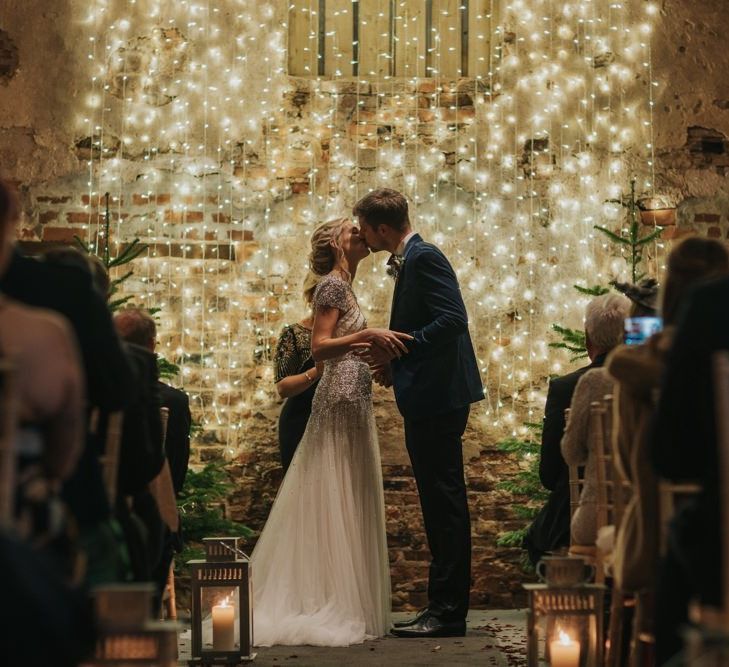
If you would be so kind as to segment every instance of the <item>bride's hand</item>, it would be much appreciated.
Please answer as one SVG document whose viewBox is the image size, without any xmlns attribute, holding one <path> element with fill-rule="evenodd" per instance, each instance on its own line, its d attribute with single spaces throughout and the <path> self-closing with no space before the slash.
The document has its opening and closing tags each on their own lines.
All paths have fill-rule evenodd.
<svg viewBox="0 0 729 667">
<path fill-rule="evenodd" d="M 369 328 L 363 331 L 365 341 L 369 342 L 373 346 L 369 353 L 375 354 L 375 346 L 380 348 L 390 354 L 390 359 L 407 354 L 408 349 L 403 341 L 413 340 L 413 337 L 408 334 L 379 328 Z"/>
</svg>

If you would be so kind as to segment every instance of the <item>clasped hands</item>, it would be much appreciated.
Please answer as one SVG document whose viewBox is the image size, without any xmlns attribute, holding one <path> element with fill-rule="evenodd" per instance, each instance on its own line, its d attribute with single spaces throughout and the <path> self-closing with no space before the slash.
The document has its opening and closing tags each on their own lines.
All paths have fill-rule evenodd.
<svg viewBox="0 0 729 667">
<path fill-rule="evenodd" d="M 411 335 L 386 329 L 374 328 L 367 328 L 363 333 L 363 342 L 355 344 L 356 352 L 371 368 L 374 382 L 386 388 L 392 386 L 392 376 L 390 362 L 394 359 L 399 358 L 403 355 L 408 353 L 408 349 L 403 341 L 414 340 Z"/>
</svg>

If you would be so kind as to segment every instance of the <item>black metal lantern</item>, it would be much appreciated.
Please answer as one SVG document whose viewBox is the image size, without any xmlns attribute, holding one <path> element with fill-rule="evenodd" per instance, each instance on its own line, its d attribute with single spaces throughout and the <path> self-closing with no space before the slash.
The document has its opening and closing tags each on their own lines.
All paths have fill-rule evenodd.
<svg viewBox="0 0 729 667">
<path fill-rule="evenodd" d="M 553 667 L 590 667 L 603 664 L 603 607 L 604 585 L 584 584 L 568 586 L 557 586 L 546 584 L 524 584 L 528 595 L 527 630 L 527 667 L 538 667 L 542 650 L 547 664 Z"/>
<path fill-rule="evenodd" d="M 242 661 L 252 660 L 255 656 L 251 651 L 253 638 L 252 629 L 250 560 L 239 548 L 237 537 L 213 537 L 203 539 L 206 556 L 205 560 L 193 560 L 188 562 L 191 572 L 192 613 L 191 646 L 192 658 L 189 665 L 237 664 Z"/>
</svg>

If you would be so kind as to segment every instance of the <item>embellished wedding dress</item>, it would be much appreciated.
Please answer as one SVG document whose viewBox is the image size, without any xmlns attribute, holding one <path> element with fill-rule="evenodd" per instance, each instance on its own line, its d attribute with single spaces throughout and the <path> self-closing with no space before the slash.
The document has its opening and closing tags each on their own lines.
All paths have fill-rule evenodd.
<svg viewBox="0 0 729 667">
<path fill-rule="evenodd" d="M 324 362 L 324 370 L 313 400 L 311 417 L 252 556 L 254 644 L 261 646 L 290 645 L 347 646 L 386 634 L 390 626 L 390 581 L 384 512 L 384 500 L 379 450 L 372 406 L 370 369 L 352 353 Z M 322 279 L 314 295 L 314 307 L 335 307 L 341 312 L 333 337 L 341 337 L 362 330 L 367 325 L 349 284 L 332 274 Z"/>
</svg>

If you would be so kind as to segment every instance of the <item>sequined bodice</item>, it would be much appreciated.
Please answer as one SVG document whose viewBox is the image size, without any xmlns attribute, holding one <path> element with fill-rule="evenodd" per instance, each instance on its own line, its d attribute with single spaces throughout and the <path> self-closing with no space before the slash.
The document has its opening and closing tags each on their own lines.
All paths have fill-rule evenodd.
<svg viewBox="0 0 729 667">
<path fill-rule="evenodd" d="M 324 362 L 324 370 L 312 406 L 312 414 L 323 411 L 340 402 L 371 401 L 372 385 L 370 367 L 352 352 Z M 334 332 L 334 337 L 342 337 L 366 329 L 367 323 L 362 313 L 349 283 L 334 275 L 328 275 L 321 280 L 314 295 L 314 304 L 315 308 L 334 307 L 341 312 Z"/>
</svg>

